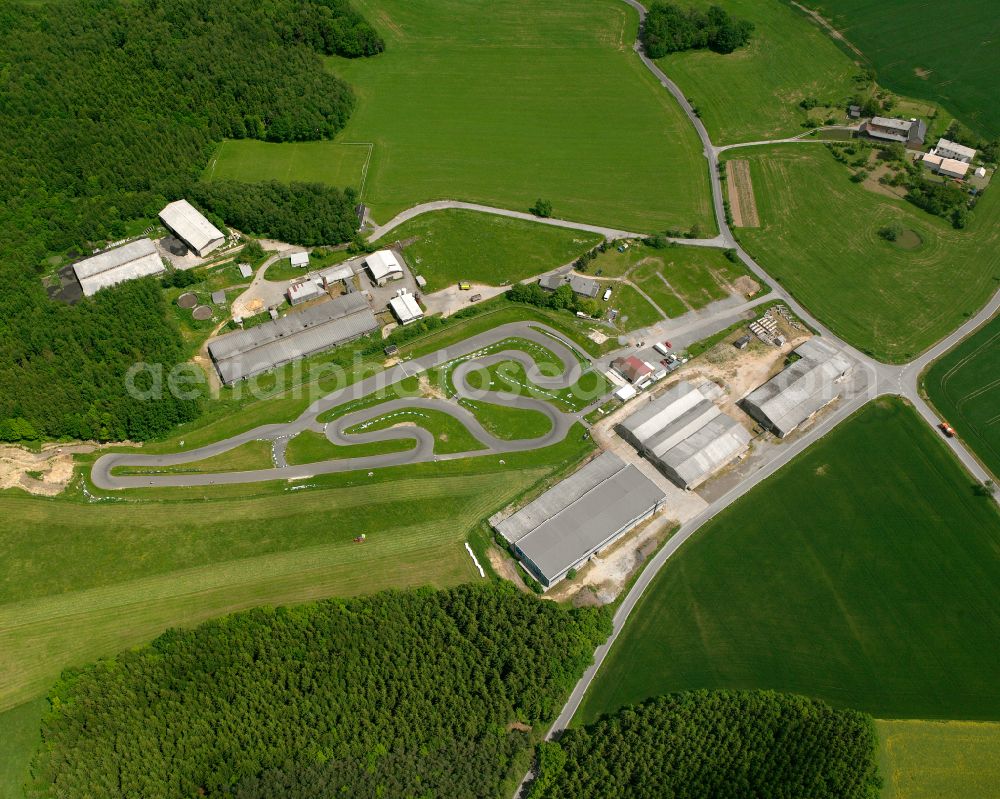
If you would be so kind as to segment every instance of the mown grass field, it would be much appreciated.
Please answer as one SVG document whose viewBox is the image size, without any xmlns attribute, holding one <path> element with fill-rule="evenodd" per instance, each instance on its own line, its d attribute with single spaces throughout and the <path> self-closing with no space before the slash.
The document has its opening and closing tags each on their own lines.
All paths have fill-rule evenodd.
<svg viewBox="0 0 1000 799">
<path fill-rule="evenodd" d="M 692 688 L 765 688 L 819 697 L 837 706 L 858 708 L 884 718 L 1000 719 L 1000 686 L 996 680 L 1000 635 L 1000 515 L 991 500 L 974 495 L 969 478 L 931 428 L 899 400 L 881 400 L 868 406 L 707 524 L 658 574 L 629 620 L 591 688 L 579 715 L 583 721 L 654 695 Z"/>
<path fill-rule="evenodd" d="M 248 442 L 225 452 L 197 461 L 171 466 L 122 466 L 112 470 L 116 474 L 170 474 L 200 472 L 228 472 L 272 468 L 273 463 L 271 442 L 260 440 Z"/>
<path fill-rule="evenodd" d="M 880 360 L 898 362 L 910 360 L 977 312 L 997 287 L 1000 276 L 1000 193 L 987 192 L 977 207 L 973 221 L 966 230 L 956 230 L 945 220 L 928 214 L 905 201 L 875 193 L 849 180 L 849 169 L 835 161 L 821 144 L 800 144 L 734 151 L 749 161 L 762 227 L 737 229 L 737 235 L 749 253 L 815 315 L 846 340 Z M 923 243 L 915 250 L 904 250 L 879 238 L 877 230 L 893 221 L 918 233 Z"/>
<path fill-rule="evenodd" d="M 202 180 L 231 180 L 245 182 L 254 182 L 275 180 L 282 182 L 318 182 L 344 188 L 349 187 L 360 190 L 372 145 L 325 141 L 276 143 L 247 140 L 224 140 L 218 147 L 203 175 Z"/>
<path fill-rule="evenodd" d="M 44 499 L 13 491 L 0 493 L 0 554 L 0 710 L 8 709 L 45 691 L 62 669 L 144 642 L 173 625 L 187 625 L 240 608 L 370 592 L 389 587 L 451 584 L 479 577 L 462 543 L 481 520 L 540 480 L 582 457 L 592 446 L 576 427 L 563 442 L 544 449 L 506 455 L 502 465 L 493 456 L 419 465 L 320 477 L 297 483 L 297 491 L 284 482 L 185 489 L 146 488 L 109 494 L 115 499 L 87 502 L 78 490 L 64 498 Z M 351 541 L 362 532 L 369 538 L 362 546 Z"/>
<path fill-rule="evenodd" d="M 480 451 L 484 447 L 467 429 L 458 419 L 444 412 L 422 408 L 400 409 L 376 418 L 362 427 L 356 425 L 347 432 L 367 432 L 385 429 L 402 424 L 411 424 L 424 428 L 435 437 L 434 452 L 440 454 Z"/>
<path fill-rule="evenodd" d="M 881 83 L 896 92 L 941 103 L 983 136 L 993 139 L 1000 134 L 1000 107 L 991 99 L 996 97 L 996 78 L 1000 71 L 1000 21 L 994 5 L 986 0 L 950 0 L 946 7 L 946 24 L 928 24 L 929 6 L 904 0 L 873 3 L 866 0 L 804 0 L 803 4 L 818 11 L 871 61 Z"/>
<path fill-rule="evenodd" d="M 496 286 L 519 281 L 565 265 L 601 242 L 599 235 L 463 210 L 447 210 L 424 214 L 405 223 L 389 235 L 392 241 L 413 241 L 405 246 L 404 253 L 410 268 L 427 280 L 426 291 L 433 292 L 464 280 Z"/>
<path fill-rule="evenodd" d="M 943 418 L 948 421 L 994 475 L 1000 475 L 1000 317 L 995 317 L 932 365 L 923 377 L 923 386 L 928 396 Z"/>
<path fill-rule="evenodd" d="M 884 780 L 882 799 L 997 799 L 1000 795 L 1000 724 L 953 721 L 878 720 L 876 724 L 880 741 L 880 770 Z"/>
<path fill-rule="evenodd" d="M 552 428 L 552 424 L 548 417 L 538 411 L 505 406 L 482 400 L 460 399 L 459 403 L 472 412 L 483 427 L 495 437 L 505 440 L 514 440 L 538 438 L 547 434 Z"/>
<path fill-rule="evenodd" d="M 289 464 L 306 464 L 335 459 L 364 457 L 398 452 L 413 449 L 415 443 L 411 440 L 398 440 L 358 443 L 346 446 L 332 444 L 323 434 L 307 429 L 290 440 L 286 452 L 286 459 Z"/>
<path fill-rule="evenodd" d="M 854 90 L 853 77 L 859 70 L 826 34 L 799 12 L 779 2 L 761 2 L 757 0 L 697 0 L 686 5 L 703 6 L 720 5 L 735 16 L 753 22 L 755 28 L 751 43 L 731 54 L 722 55 L 706 50 L 672 54 L 657 61 L 664 72 L 674 80 L 697 108 L 715 145 L 783 137 L 803 132 L 802 124 L 810 115 L 798 105 L 807 96 L 839 105 L 837 117 L 844 118 L 846 100 Z M 811 116 L 822 123 L 827 114 L 817 109 Z"/>
<path fill-rule="evenodd" d="M 386 52 L 373 59 L 329 59 L 330 68 L 352 85 L 360 101 L 340 139 L 375 142 L 363 198 L 380 222 L 414 204 L 433 199 L 461 199 L 525 210 L 539 197 L 552 201 L 555 216 L 645 232 L 699 224 L 708 236 L 714 232 L 707 172 L 698 138 L 671 97 L 646 70 L 631 49 L 637 29 L 637 12 L 618 0 L 579 3 L 572 0 L 503 0 L 485 5 L 471 5 L 460 0 L 359 0 L 356 5 L 386 39 Z"/>
<path fill-rule="evenodd" d="M 603 293 L 606 288 L 612 288 L 612 295 L 606 304 L 610 308 L 619 311 L 615 323 L 619 330 L 626 331 L 635 330 L 655 324 L 664 318 L 654 306 L 633 286 L 627 283 L 607 281 L 602 283 L 602 293 L 598 298 L 603 298 Z"/>
<path fill-rule="evenodd" d="M 0 713 L 0 796 L 4 799 L 23 799 L 23 787 L 28 778 L 30 761 L 41 741 L 40 731 L 41 717 L 47 703 L 45 699 L 36 699 Z"/>
</svg>

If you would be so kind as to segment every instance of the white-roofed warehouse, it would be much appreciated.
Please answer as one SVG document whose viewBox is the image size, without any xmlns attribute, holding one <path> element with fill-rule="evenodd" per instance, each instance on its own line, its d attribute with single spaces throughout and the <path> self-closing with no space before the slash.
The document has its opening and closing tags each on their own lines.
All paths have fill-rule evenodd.
<svg viewBox="0 0 1000 799">
<path fill-rule="evenodd" d="M 724 413 L 699 389 L 687 382 L 680 382 L 617 425 L 619 434 L 659 468 L 665 475 L 682 488 L 694 488 L 746 450 L 750 441 L 750 434 L 737 420 Z"/>
<path fill-rule="evenodd" d="M 224 239 L 223 233 L 186 200 L 182 199 L 169 204 L 159 213 L 160 221 L 200 257 L 204 257 L 223 243 Z"/>
<path fill-rule="evenodd" d="M 796 351 L 800 358 L 770 380 L 749 394 L 741 403 L 748 414 L 783 438 L 840 395 L 840 379 L 850 372 L 853 364 L 850 358 L 833 345 L 818 337 L 813 337 L 798 347 Z"/>
<path fill-rule="evenodd" d="M 518 512 L 501 521 L 491 518 L 491 525 L 508 541 L 523 564 L 545 587 L 550 587 L 564 578 L 569 570 L 580 566 L 595 553 L 608 546 L 658 510 L 665 497 L 664 492 L 634 466 L 626 463 L 612 453 L 605 452 L 543 494 Z"/>
<path fill-rule="evenodd" d="M 160 274 L 166 270 L 153 242 L 146 237 L 80 261 L 72 266 L 85 296 L 91 296 L 103 288 L 141 277 Z"/>
<path fill-rule="evenodd" d="M 290 362 L 345 343 L 378 329 L 378 323 L 369 305 L 361 294 L 348 294 L 248 329 L 220 336 L 209 343 L 208 349 L 224 384 L 231 384 Z"/>
<path fill-rule="evenodd" d="M 393 252 L 389 250 L 379 250 L 367 256 L 364 263 L 373 281 L 380 286 L 384 285 L 389 281 L 403 278 L 404 274 L 401 265 Z"/>
</svg>

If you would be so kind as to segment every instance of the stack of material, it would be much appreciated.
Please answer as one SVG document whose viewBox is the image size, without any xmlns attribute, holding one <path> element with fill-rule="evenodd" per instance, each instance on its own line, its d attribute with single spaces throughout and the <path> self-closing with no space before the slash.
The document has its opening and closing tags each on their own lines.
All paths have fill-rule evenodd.
<svg viewBox="0 0 1000 799">
<path fill-rule="evenodd" d="M 378 323 L 369 305 L 360 293 L 340 297 L 252 328 L 227 334 L 213 340 L 207 347 L 224 384 L 231 384 L 290 362 L 345 343 L 378 329 Z"/>
<path fill-rule="evenodd" d="M 659 468 L 666 476 L 682 488 L 694 488 L 746 450 L 750 440 L 749 433 L 737 420 L 725 414 L 698 388 L 687 382 L 680 382 L 617 425 L 619 434 Z"/>
</svg>

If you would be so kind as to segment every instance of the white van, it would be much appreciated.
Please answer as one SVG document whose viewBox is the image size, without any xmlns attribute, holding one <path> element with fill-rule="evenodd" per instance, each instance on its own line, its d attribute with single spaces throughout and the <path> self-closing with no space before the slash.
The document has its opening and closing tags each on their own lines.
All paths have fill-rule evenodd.
<svg viewBox="0 0 1000 799">
<path fill-rule="evenodd" d="M 604 301 L 608 301 L 610 299 L 612 292 L 611 288 L 609 288 L 604 292 L 603 299 Z"/>
<path fill-rule="evenodd" d="M 662 343 L 656 343 L 652 346 L 654 350 L 662 355 L 668 355 L 669 351 L 667 347 Z"/>
</svg>

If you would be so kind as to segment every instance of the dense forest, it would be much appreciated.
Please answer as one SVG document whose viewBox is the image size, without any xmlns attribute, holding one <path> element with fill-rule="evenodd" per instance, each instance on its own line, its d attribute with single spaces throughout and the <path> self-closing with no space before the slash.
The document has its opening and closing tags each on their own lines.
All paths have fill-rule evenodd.
<svg viewBox="0 0 1000 799">
<path fill-rule="evenodd" d="M 509 585 L 467 585 L 444 591 L 385 592 L 370 597 L 240 613 L 187 630 L 171 630 L 148 646 L 64 675 L 51 694 L 28 796 L 65 798 L 101 796 L 140 799 L 203 796 L 247 799 L 346 796 L 356 799 L 383 797 L 439 797 L 479 799 L 499 796 L 512 778 L 515 755 L 523 767 L 531 739 L 525 728 L 551 718 L 610 630 L 609 614 L 600 608 L 565 610 L 521 593 Z"/>
<path fill-rule="evenodd" d="M 673 52 L 707 48 L 719 53 L 727 54 L 748 43 L 754 27 L 751 22 L 733 18 L 722 7 L 712 5 L 705 11 L 695 8 L 683 8 L 673 3 L 654 2 L 649 8 L 641 34 L 642 45 L 649 58 L 659 58 Z"/>
<path fill-rule="evenodd" d="M 586 727 L 569 729 L 556 743 L 541 744 L 539 775 L 530 794 L 531 799 L 704 799 L 708 797 L 759 797 L 769 799 L 877 799 L 880 785 L 875 758 L 877 737 L 871 717 L 852 710 L 836 710 L 817 700 L 762 691 L 697 691 L 653 699 L 637 707 L 627 708 Z"/>
<path fill-rule="evenodd" d="M 382 50 L 380 37 L 342 0 L 61 0 L 57 3 L 0 3 L 0 134 L 5 145 L 0 149 L 0 434 L 9 438 L 54 437 L 147 438 L 197 414 L 197 404 L 164 395 L 159 401 L 138 403 L 125 393 L 124 375 L 136 360 L 172 366 L 182 355 L 179 335 L 167 320 L 162 303 L 148 287 L 121 286 L 72 307 L 49 301 L 41 282 L 50 255 L 83 255 L 106 241 L 124 237 L 132 220 L 153 217 L 166 202 L 188 194 L 221 137 L 252 137 L 277 141 L 324 138 L 340 131 L 354 108 L 351 88 L 323 69 L 322 54 L 371 55 Z"/>
<path fill-rule="evenodd" d="M 189 195 L 203 208 L 210 210 L 243 232 L 303 245 L 316 245 L 351 240 L 358 226 L 355 210 L 358 198 L 353 188 L 341 189 L 317 183 L 294 182 L 287 184 L 274 181 L 249 184 L 231 181 L 217 181 L 195 185 Z"/>
</svg>

